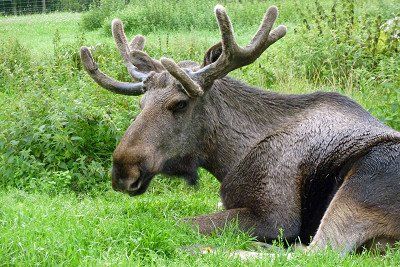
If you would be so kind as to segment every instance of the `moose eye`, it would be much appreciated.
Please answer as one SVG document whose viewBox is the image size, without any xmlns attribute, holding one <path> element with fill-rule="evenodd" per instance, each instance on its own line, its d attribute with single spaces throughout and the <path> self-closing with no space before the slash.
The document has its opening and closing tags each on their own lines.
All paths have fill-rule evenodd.
<svg viewBox="0 0 400 267">
<path fill-rule="evenodd" d="M 188 104 L 188 102 L 184 100 L 180 100 L 182 101 L 179 101 L 172 105 L 170 108 L 171 111 L 176 112 L 185 110 Z"/>
</svg>

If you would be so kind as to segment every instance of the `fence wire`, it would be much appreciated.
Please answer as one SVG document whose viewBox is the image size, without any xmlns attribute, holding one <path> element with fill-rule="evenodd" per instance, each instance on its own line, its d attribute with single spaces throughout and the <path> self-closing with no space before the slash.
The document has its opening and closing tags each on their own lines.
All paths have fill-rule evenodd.
<svg viewBox="0 0 400 267">
<path fill-rule="evenodd" d="M 88 9 L 91 4 L 97 4 L 100 0 L 0 0 L 0 15 L 20 15 L 25 14 L 44 13 L 58 11 L 83 11 Z"/>
</svg>

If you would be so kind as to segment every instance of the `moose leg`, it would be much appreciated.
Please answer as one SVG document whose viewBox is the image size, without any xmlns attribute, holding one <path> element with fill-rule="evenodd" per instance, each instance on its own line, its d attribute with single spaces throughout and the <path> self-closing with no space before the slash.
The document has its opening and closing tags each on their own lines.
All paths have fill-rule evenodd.
<svg viewBox="0 0 400 267">
<path fill-rule="evenodd" d="M 342 198 L 337 198 L 333 200 L 322 220 L 321 224 L 313 240 L 307 250 L 312 250 L 325 249 L 328 245 L 333 249 L 338 250 L 345 254 L 355 250 L 364 244 L 368 244 L 376 238 L 378 240 L 390 240 L 390 242 L 400 239 L 400 234 L 398 222 L 386 215 L 384 211 L 375 211 L 367 209 L 360 204 L 348 198 L 342 196 Z"/>
<path fill-rule="evenodd" d="M 298 180 L 296 171 L 288 171 L 289 168 L 283 163 L 276 160 L 280 157 L 272 156 L 264 152 L 269 150 L 269 143 L 267 142 L 261 142 L 256 146 L 242 159 L 240 163 L 227 174 L 222 181 L 220 193 L 222 202 L 227 210 L 213 214 L 194 218 L 192 222 L 198 225 L 200 232 L 207 234 L 217 229 L 224 228 L 227 223 L 236 219 L 240 230 L 250 233 L 260 241 L 269 242 L 280 237 L 289 242 L 294 241 L 298 236 L 300 232 L 301 222 L 301 204 L 300 195 L 298 191 Z M 269 165 L 264 163 L 269 161 Z"/>
<path fill-rule="evenodd" d="M 221 230 L 225 228 L 230 222 L 237 220 L 239 224 L 240 229 L 244 231 L 248 231 L 253 228 L 257 225 L 257 217 L 251 213 L 250 209 L 244 208 L 239 208 L 235 209 L 231 209 L 211 214 L 199 216 L 191 218 L 185 220 L 189 222 L 196 227 L 198 227 L 200 233 L 208 235 L 217 230 Z"/>
<path fill-rule="evenodd" d="M 369 211 L 364 208 L 352 199 L 338 192 L 332 201 L 321 222 L 321 224 L 313 240 L 307 249 L 313 251 L 326 248 L 330 245 L 332 249 L 338 250 L 345 254 L 357 248 L 367 241 L 375 236 L 379 236 L 384 231 L 383 227 L 388 229 L 388 225 L 380 217 L 381 213 Z"/>
<path fill-rule="evenodd" d="M 400 240 L 400 197 L 399 193 L 400 189 L 400 148 L 400 144 L 394 147 L 388 146 L 384 146 L 374 149 L 354 166 L 350 176 L 346 178 L 343 184 L 334 197 L 323 217 L 319 228 L 309 248 L 311 250 L 321 249 L 330 246 L 334 249 L 347 253 L 356 249 L 371 240 L 376 239 Z"/>
<path fill-rule="evenodd" d="M 276 215 L 268 216 L 257 216 L 249 208 L 238 208 L 236 209 L 231 209 L 211 214 L 194 217 L 186 220 L 199 229 L 199 232 L 203 234 L 210 234 L 218 230 L 222 230 L 230 223 L 237 221 L 240 230 L 249 233 L 257 238 L 257 240 L 264 242 L 269 242 L 278 238 L 280 234 L 284 235 L 282 237 L 289 241 L 295 240 L 298 235 L 299 223 L 289 223 L 285 225 L 285 223 L 277 223 L 275 219 Z"/>
</svg>

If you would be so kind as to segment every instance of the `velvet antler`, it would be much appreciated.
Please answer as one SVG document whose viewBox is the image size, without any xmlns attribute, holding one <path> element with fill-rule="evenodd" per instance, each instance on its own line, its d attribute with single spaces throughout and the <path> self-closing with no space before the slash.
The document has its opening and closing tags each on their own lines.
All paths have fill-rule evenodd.
<svg viewBox="0 0 400 267">
<path fill-rule="evenodd" d="M 240 47 L 236 42 L 234 37 L 232 24 L 225 10 L 220 4 L 215 7 L 215 13 L 222 37 L 221 45 L 223 50 L 217 60 L 207 65 L 195 72 L 187 72 L 177 70 L 178 66 L 171 63 L 172 60 L 164 58 L 161 62 L 170 73 L 183 84 L 191 88 L 198 88 L 199 86 L 204 89 L 210 88 L 214 81 L 225 76 L 231 71 L 252 63 L 271 45 L 281 38 L 286 34 L 286 27 L 281 25 L 271 31 L 273 25 L 277 17 L 278 13 L 277 7 L 273 6 L 268 9 L 260 26 L 257 32 L 249 44 L 244 47 Z M 188 77 L 191 78 L 189 82 Z"/>
</svg>

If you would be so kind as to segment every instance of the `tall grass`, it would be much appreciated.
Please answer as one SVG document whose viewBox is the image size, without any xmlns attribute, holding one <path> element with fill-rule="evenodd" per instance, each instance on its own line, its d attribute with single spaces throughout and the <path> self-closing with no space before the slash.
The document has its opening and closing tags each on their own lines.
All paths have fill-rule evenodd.
<svg viewBox="0 0 400 267">
<path fill-rule="evenodd" d="M 303 24 L 296 28 L 306 43 L 302 47 L 304 52 L 293 55 L 306 66 L 305 75 L 314 81 L 325 83 L 333 83 L 343 87 L 347 87 L 359 89 L 364 83 L 372 78 L 378 83 L 389 82 L 399 83 L 399 75 L 395 74 L 397 68 L 393 68 L 393 60 L 398 62 L 400 49 L 400 37 L 397 32 L 400 28 L 400 21 L 391 19 L 383 20 L 382 14 L 370 15 L 366 13 L 356 17 L 354 0 L 346 0 L 339 3 L 335 1 L 329 9 L 324 9 L 317 1 L 313 9 L 308 8 L 311 12 L 306 14 L 301 9 L 297 10 L 303 16 Z"/>
<path fill-rule="evenodd" d="M 99 5 L 92 9 L 82 17 L 82 24 L 85 29 L 91 30 L 99 28 L 103 28 L 104 32 L 110 33 L 110 23 L 113 18 L 117 17 L 123 20 L 128 31 L 133 30 L 145 34 L 150 32 L 167 30 L 171 31 L 206 30 L 214 30 L 218 26 L 212 12 L 215 4 L 226 4 L 229 8 L 229 12 L 235 23 L 239 28 L 257 24 L 263 15 L 268 4 L 266 1 L 257 1 L 253 0 L 249 1 L 232 0 L 216 1 L 196 1 L 192 0 L 172 1 L 163 1 L 159 0 L 151 1 L 142 1 L 134 0 L 130 1 L 128 5 L 124 5 L 125 1 L 121 0 L 112 1 L 108 0 L 102 0 Z M 285 1 L 267 1 L 271 4 L 276 4 L 283 8 L 279 20 L 284 21 L 290 17 L 294 19 L 299 17 L 294 11 L 294 4 L 285 5 Z"/>
</svg>

